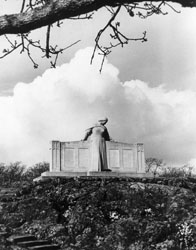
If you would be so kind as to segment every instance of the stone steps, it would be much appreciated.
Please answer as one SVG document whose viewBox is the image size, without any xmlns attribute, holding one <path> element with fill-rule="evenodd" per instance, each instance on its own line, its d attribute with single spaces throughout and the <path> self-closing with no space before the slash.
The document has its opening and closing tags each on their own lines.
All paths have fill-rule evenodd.
<svg viewBox="0 0 196 250">
<path fill-rule="evenodd" d="M 29 247 L 28 250 L 57 250 L 61 248 L 57 245 L 53 245 L 55 244 L 51 245 L 47 245 L 37 246 Z"/>
<path fill-rule="evenodd" d="M 28 241 L 20 242 L 17 244 L 22 247 L 28 247 L 39 246 L 37 245 L 41 246 L 44 245 L 48 245 L 51 243 L 49 241 L 45 240 L 36 240 L 32 241 Z"/>
<path fill-rule="evenodd" d="M 4 239 L 4 241 L 8 243 L 5 244 L 9 244 L 10 248 L 8 249 L 13 249 L 40 250 L 56 250 L 60 249 L 60 246 L 56 244 L 52 244 L 50 241 L 46 240 L 39 240 L 33 235 L 13 235 L 9 236 L 9 235 L 6 231 L 6 227 L 4 230 L 4 224 L 0 224 L 0 239 Z M 4 189 L 0 189 L 0 201 L 1 209 L 3 209 L 3 205 L 9 202 L 15 202 L 16 200 L 20 200 L 20 198 L 16 197 L 16 194 L 17 190 L 6 188 L 2 188 Z M 13 216 L 17 217 L 17 216 L 22 218 L 23 213 L 17 212 L 11 212 L 10 215 L 12 218 Z"/>
<path fill-rule="evenodd" d="M 21 248 L 21 249 L 36 250 L 56 250 L 60 249 L 59 245 L 53 244 L 51 243 L 47 240 L 37 240 L 37 238 L 33 235 L 13 235 L 6 239 L 11 245 L 15 245 Z"/>
<path fill-rule="evenodd" d="M 11 236 L 6 240 L 10 243 L 15 244 L 26 241 L 27 243 L 27 241 L 31 241 L 36 240 L 36 237 L 32 235 L 13 235 Z"/>
</svg>

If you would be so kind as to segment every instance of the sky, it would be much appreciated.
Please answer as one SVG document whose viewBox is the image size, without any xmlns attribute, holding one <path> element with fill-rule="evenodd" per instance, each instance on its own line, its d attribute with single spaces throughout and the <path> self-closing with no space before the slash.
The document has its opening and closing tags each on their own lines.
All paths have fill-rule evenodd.
<svg viewBox="0 0 196 250">
<path fill-rule="evenodd" d="M 0 61 L 0 162 L 6 163 L 20 161 L 29 166 L 42 161 L 50 161 L 49 141 L 54 140 L 66 141 L 79 140 L 83 138 L 86 128 L 90 127 L 100 116 L 106 116 L 110 119 L 107 125 L 111 137 L 116 141 L 132 143 L 143 142 L 145 146 L 145 157 L 155 157 L 164 160 L 167 164 L 181 166 L 188 163 L 196 167 L 196 87 L 195 83 L 196 79 L 196 9 L 182 8 L 178 5 L 172 5 L 182 13 L 178 14 L 167 7 L 168 15 L 155 15 L 145 19 L 129 16 L 124 12 L 120 13 L 119 20 L 124 33 L 131 37 L 140 37 L 146 30 L 148 42 L 144 43 L 138 42 L 131 42 L 123 48 L 115 48 L 106 60 L 101 75 L 99 71 L 101 58 L 97 53 L 91 66 L 90 61 L 97 31 L 105 25 L 110 15 L 105 9 L 96 12 L 92 20 L 66 20 L 60 29 L 55 27 L 51 34 L 52 43 L 58 42 L 60 47 L 65 47 L 80 39 L 79 43 L 64 52 L 59 58 L 56 69 L 50 69 L 50 63 L 43 59 L 39 51 L 31 51 L 34 58 L 39 65 L 38 69 L 34 69 L 29 59 L 18 51 Z M 0 4 L 0 15 L 18 12 L 20 0 L 16 0 L 14 4 L 9 1 Z M 31 33 L 33 38 L 45 42 L 44 28 Z M 8 47 L 6 40 L 1 36 L 0 41 L 0 51 Z M 101 42 L 106 45 L 109 41 L 109 37 L 107 33 Z M 9 36 L 13 41 L 15 36 Z"/>
</svg>

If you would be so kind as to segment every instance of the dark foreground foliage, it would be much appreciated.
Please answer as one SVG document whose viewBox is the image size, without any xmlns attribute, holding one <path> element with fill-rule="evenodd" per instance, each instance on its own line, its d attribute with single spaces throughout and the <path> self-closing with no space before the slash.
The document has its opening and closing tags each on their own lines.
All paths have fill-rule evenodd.
<svg viewBox="0 0 196 250">
<path fill-rule="evenodd" d="M 42 183 L 30 184 L 19 188 L 15 196 L 8 202 L 0 200 L 2 208 L 0 218 L 0 223 L 6 226 L 7 230 L 11 233 L 30 233 L 34 234 L 41 239 L 49 239 L 61 245 L 62 249 L 73 250 L 88 250 L 92 249 L 97 250 L 129 250 L 174 249 L 172 250 L 185 249 L 196 249 L 196 209 L 195 205 L 196 199 L 196 180 L 190 178 L 166 179 L 168 178 L 146 179 L 120 178 L 111 178 L 105 179 L 89 177 L 90 178 L 77 178 L 48 180 Z"/>
</svg>

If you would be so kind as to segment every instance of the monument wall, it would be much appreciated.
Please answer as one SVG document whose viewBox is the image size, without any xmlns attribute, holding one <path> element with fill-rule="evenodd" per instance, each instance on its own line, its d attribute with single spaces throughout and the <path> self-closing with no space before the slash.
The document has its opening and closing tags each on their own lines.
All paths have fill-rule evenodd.
<svg viewBox="0 0 196 250">
<path fill-rule="evenodd" d="M 98 171 L 98 169 L 91 169 L 91 143 L 88 141 L 73 141 L 69 142 L 51 141 L 51 153 L 50 172 L 65 172 L 70 173 L 72 172 L 83 173 L 91 171 Z M 145 164 L 144 149 L 144 145 L 140 143 L 136 144 L 121 143 L 119 142 L 107 141 L 107 154 L 108 166 L 113 172 L 118 173 L 136 173 L 140 174 L 145 173 Z"/>
</svg>

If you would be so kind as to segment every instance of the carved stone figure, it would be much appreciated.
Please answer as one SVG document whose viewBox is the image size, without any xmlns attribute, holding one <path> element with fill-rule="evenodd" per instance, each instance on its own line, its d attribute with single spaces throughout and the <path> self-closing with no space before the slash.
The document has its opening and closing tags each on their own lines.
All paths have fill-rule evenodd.
<svg viewBox="0 0 196 250">
<path fill-rule="evenodd" d="M 108 167 L 107 160 L 106 141 L 110 141 L 111 140 L 107 129 L 104 125 L 107 123 L 108 119 L 109 118 L 102 118 L 97 121 L 99 122 L 94 125 L 94 126 L 88 129 L 87 130 L 85 136 L 83 140 L 87 140 L 89 138 L 91 142 L 91 171 L 111 171 Z"/>
</svg>

